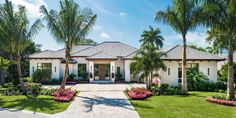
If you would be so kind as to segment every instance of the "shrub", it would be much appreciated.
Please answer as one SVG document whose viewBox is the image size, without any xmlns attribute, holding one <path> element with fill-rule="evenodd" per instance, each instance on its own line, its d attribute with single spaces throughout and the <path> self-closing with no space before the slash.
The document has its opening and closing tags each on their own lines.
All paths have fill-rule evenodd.
<svg viewBox="0 0 236 118">
<path fill-rule="evenodd" d="M 26 77 L 22 79 L 24 80 L 22 81 L 27 82 L 33 82 L 33 79 L 29 77 Z"/>
<path fill-rule="evenodd" d="M 116 76 L 115 74 L 116 80 L 122 80 L 122 74 L 120 73 L 117 73 Z"/>
<path fill-rule="evenodd" d="M 52 93 L 51 95 L 54 96 L 54 100 L 61 102 L 67 102 L 71 101 L 74 96 L 75 96 L 76 92 L 76 91 L 70 89 L 67 89 L 63 90 L 58 90 Z"/>
<path fill-rule="evenodd" d="M 236 106 L 236 101 L 224 100 L 226 99 L 220 99 L 212 97 L 208 97 L 206 100 L 209 102 L 214 103 L 225 105 L 230 106 Z"/>
<path fill-rule="evenodd" d="M 82 79 L 84 80 L 88 80 L 88 73 L 86 71 L 82 71 L 81 74 Z"/>
<path fill-rule="evenodd" d="M 34 82 L 40 83 L 44 82 L 48 82 L 51 78 L 51 70 L 41 70 L 39 69 L 35 71 L 32 76 Z"/>
<path fill-rule="evenodd" d="M 40 83 L 31 83 L 27 82 L 26 84 L 25 82 L 25 86 L 27 90 L 27 94 L 30 95 L 38 95 L 42 89 L 42 84 Z"/>
<path fill-rule="evenodd" d="M 137 100 L 140 99 L 138 100 L 145 99 L 150 96 L 152 95 L 152 93 L 146 89 L 144 88 L 136 87 L 134 88 L 130 88 L 132 89 L 128 91 L 128 95 L 131 99 L 135 99 Z"/>
<path fill-rule="evenodd" d="M 50 95 L 54 92 L 58 90 L 56 89 L 42 89 L 40 92 L 41 95 Z"/>
<path fill-rule="evenodd" d="M 177 95 L 181 94 L 180 88 L 178 87 L 170 86 L 169 84 L 165 83 L 164 83 L 159 86 L 159 85 L 154 83 L 153 85 L 152 83 L 151 90 L 154 95 Z"/>
<path fill-rule="evenodd" d="M 2 95 L 7 96 L 20 95 L 24 94 L 20 91 L 20 89 L 16 87 L 11 87 L 9 88 L 1 88 L 0 91 Z"/>
<path fill-rule="evenodd" d="M 76 74 L 74 73 L 72 73 L 68 76 L 67 81 L 75 81 L 76 79 Z"/>
</svg>

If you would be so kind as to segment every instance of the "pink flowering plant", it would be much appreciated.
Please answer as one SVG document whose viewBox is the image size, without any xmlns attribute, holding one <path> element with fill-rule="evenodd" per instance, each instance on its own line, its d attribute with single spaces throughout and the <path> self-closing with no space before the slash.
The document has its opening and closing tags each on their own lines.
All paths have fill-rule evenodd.
<svg viewBox="0 0 236 118">
<path fill-rule="evenodd" d="M 211 96 L 213 97 L 208 97 L 206 100 L 209 102 L 219 104 L 230 106 L 236 106 L 236 100 L 226 100 L 224 96 Z"/>
<path fill-rule="evenodd" d="M 62 102 L 68 102 L 72 100 L 76 93 L 76 91 L 71 89 L 67 89 L 63 90 L 58 90 L 52 93 L 51 95 L 54 96 L 54 100 Z"/>
<path fill-rule="evenodd" d="M 141 99 L 145 99 L 150 96 L 152 95 L 152 93 L 146 89 L 142 87 L 132 87 L 134 88 L 130 88 L 132 89 L 127 91 L 129 92 L 127 92 L 129 97 L 132 99 L 141 100 Z"/>
</svg>

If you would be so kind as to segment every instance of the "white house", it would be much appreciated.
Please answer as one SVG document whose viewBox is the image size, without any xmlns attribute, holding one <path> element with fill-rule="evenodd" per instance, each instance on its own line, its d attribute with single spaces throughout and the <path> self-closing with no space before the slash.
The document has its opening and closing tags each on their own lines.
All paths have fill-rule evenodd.
<svg viewBox="0 0 236 118">
<path fill-rule="evenodd" d="M 110 41 L 112 42 L 105 42 L 95 45 L 84 45 L 74 46 L 71 52 L 72 59 L 70 60 L 69 69 L 69 74 L 74 73 L 79 77 L 80 75 L 80 70 L 82 69 L 86 70 L 89 74 L 89 82 L 109 82 L 113 83 L 116 79 L 115 76 L 117 72 L 121 73 L 126 82 L 131 82 L 131 73 L 130 68 L 131 58 L 136 54 L 137 48 L 128 45 L 120 42 Z M 53 79 L 58 79 L 63 77 L 65 66 L 65 62 L 64 58 L 65 52 L 65 48 L 57 51 L 53 51 L 47 50 L 39 53 L 33 54 L 28 57 L 30 62 L 30 77 L 38 69 L 51 69 Z M 196 67 L 205 74 L 213 81 L 217 81 L 217 62 L 225 60 L 223 58 L 193 49 L 187 47 L 187 59 L 188 67 Z M 159 73 L 161 76 L 161 80 L 168 83 L 172 85 L 177 85 L 180 71 L 182 54 L 182 46 L 177 45 L 173 47 L 162 50 L 167 54 L 163 55 L 162 58 L 168 69 L 165 71 L 160 70 Z"/>
</svg>

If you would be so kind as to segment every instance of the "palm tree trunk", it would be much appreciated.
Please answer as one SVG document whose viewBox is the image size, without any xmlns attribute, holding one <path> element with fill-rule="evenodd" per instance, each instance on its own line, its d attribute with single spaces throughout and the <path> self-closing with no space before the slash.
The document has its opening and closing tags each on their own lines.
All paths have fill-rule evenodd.
<svg viewBox="0 0 236 118">
<path fill-rule="evenodd" d="M 67 80 L 67 76 L 69 68 L 70 52 L 70 49 L 66 48 L 66 53 L 65 51 L 66 55 L 66 62 L 64 74 L 63 80 L 61 85 L 60 90 L 64 90 L 66 85 Z"/>
<path fill-rule="evenodd" d="M 182 90 L 181 88 L 182 94 L 188 94 L 187 85 L 186 70 L 186 46 L 187 48 L 186 43 L 186 35 L 183 35 L 183 46 L 182 61 Z"/>
<path fill-rule="evenodd" d="M 21 68 L 21 62 L 20 64 L 21 60 L 21 57 L 19 52 L 18 50 L 16 57 L 17 68 L 18 76 L 20 84 L 21 90 L 24 92 L 22 93 L 26 93 L 27 92 L 23 82 Z"/>
<path fill-rule="evenodd" d="M 0 57 L 0 62 L 1 60 L 0 65 L 0 83 L 3 84 L 4 84 L 5 80 L 4 81 L 4 76 L 3 63 L 3 57 Z"/>
<path fill-rule="evenodd" d="M 233 62 L 233 47 L 232 40 L 230 37 L 229 41 L 229 45 L 228 58 L 228 72 L 227 87 L 227 100 L 231 100 L 235 99 L 234 90 L 234 77 Z"/>
</svg>

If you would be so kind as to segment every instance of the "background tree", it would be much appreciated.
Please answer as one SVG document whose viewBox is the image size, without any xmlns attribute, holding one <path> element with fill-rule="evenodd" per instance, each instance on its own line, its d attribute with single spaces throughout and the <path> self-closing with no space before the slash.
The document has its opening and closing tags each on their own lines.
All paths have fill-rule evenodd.
<svg viewBox="0 0 236 118">
<path fill-rule="evenodd" d="M 214 34 L 214 38 L 210 38 L 213 39 L 215 43 L 216 42 L 222 44 L 223 44 L 223 46 L 227 48 L 228 52 L 228 72 L 227 91 L 227 100 L 231 100 L 235 99 L 234 90 L 234 79 L 233 60 L 233 54 L 236 44 L 236 35 L 235 37 L 236 31 L 236 1 L 234 0 L 203 0 L 200 2 L 201 8 L 201 17 L 199 17 L 203 23 L 205 25 L 211 28 Z M 220 34 L 215 34 L 218 33 Z"/>
<path fill-rule="evenodd" d="M 37 21 L 33 23 L 33 25 L 29 27 L 29 22 L 27 18 L 25 6 L 19 6 L 17 10 L 13 8 L 12 2 L 10 2 L 7 0 L 5 0 L 5 3 L 0 8 L 0 15 L 1 19 L 0 26 L 1 27 L 0 31 L 5 38 L 7 42 L 9 47 L 8 48 L 11 54 L 13 54 L 13 58 L 16 60 L 18 75 L 20 86 L 23 92 L 26 92 L 26 90 L 23 83 L 21 68 L 21 54 L 25 49 L 28 45 L 28 44 L 27 40 L 31 40 L 38 32 L 43 26 L 40 20 L 37 20 Z"/>
<path fill-rule="evenodd" d="M 150 25 L 149 30 L 145 30 L 141 36 L 143 38 L 139 41 L 142 42 L 140 49 L 137 53 L 135 57 L 133 57 L 133 61 L 130 66 L 133 71 L 133 77 L 139 74 L 141 74 L 141 78 L 145 78 L 146 80 L 146 85 L 149 89 L 153 78 L 157 75 L 157 70 L 161 69 L 166 70 L 166 67 L 163 61 L 162 59 L 161 61 L 161 56 L 163 56 L 163 53 L 158 50 L 163 47 L 163 42 L 161 42 L 165 39 L 159 34 L 161 33 L 159 29 L 160 28 L 153 29 Z M 153 72 L 156 71 L 156 73 Z"/>
<path fill-rule="evenodd" d="M 43 15 L 44 19 L 47 23 L 48 28 L 51 32 L 51 34 L 55 37 L 57 42 L 65 45 L 65 57 L 66 63 L 63 80 L 60 89 L 65 89 L 65 87 L 67 79 L 67 74 L 69 67 L 68 68 L 70 58 L 71 58 L 70 54 L 73 44 L 77 44 L 83 40 L 85 39 L 95 22 L 97 16 L 93 14 L 93 12 L 89 9 L 88 8 L 84 9 L 80 9 L 78 4 L 72 0 L 63 0 L 65 1 L 60 1 L 60 7 L 59 14 L 57 11 L 53 10 L 48 11 L 45 7 L 46 6 L 41 6 L 40 8 Z"/>
<path fill-rule="evenodd" d="M 189 30 L 196 28 L 197 24 L 196 20 L 200 13 L 199 14 L 199 10 L 197 7 L 195 3 L 195 0 L 173 0 L 173 5 L 169 7 L 164 11 L 159 11 L 156 13 L 156 17 L 155 19 L 156 21 L 160 21 L 169 25 L 173 28 L 176 32 L 181 34 L 183 39 L 183 43 L 182 62 L 182 94 L 188 94 L 187 84 L 186 71 L 186 39 L 187 41 L 186 36 Z"/>
</svg>

